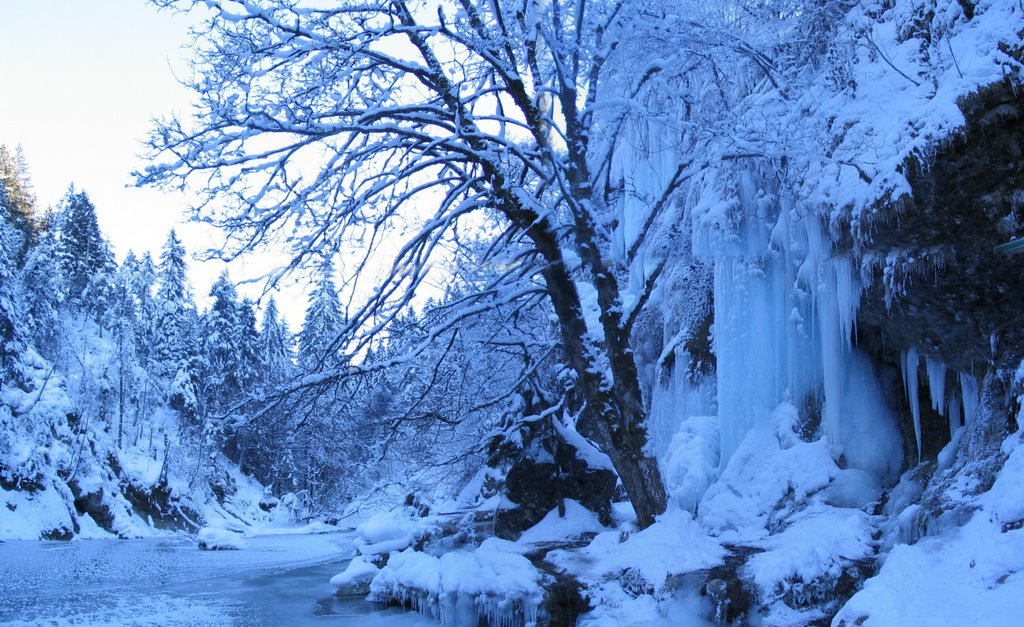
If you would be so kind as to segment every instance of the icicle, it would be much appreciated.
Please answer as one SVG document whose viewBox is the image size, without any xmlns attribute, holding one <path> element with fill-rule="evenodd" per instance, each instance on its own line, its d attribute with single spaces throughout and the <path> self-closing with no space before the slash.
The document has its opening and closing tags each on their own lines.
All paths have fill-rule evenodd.
<svg viewBox="0 0 1024 627">
<path fill-rule="evenodd" d="M 900 355 L 901 366 L 904 384 L 911 410 L 913 420 L 919 464 L 922 456 L 922 438 L 920 408 L 918 385 L 919 354 L 916 348 L 912 347 Z"/>
<path fill-rule="evenodd" d="M 958 395 L 954 394 L 950 399 L 948 405 L 948 411 L 951 440 L 957 430 L 962 426 L 961 419 L 961 400 Z"/>
<path fill-rule="evenodd" d="M 907 386 L 907 351 L 901 351 L 900 356 L 900 367 L 903 386 L 908 395 L 909 400 L 909 390 Z"/>
<path fill-rule="evenodd" d="M 945 415 L 945 389 L 946 367 L 942 362 L 930 358 L 926 358 L 926 371 L 929 382 L 929 391 L 931 398 L 931 403 L 932 409 L 936 411 L 941 415 Z"/>
<path fill-rule="evenodd" d="M 859 308 L 861 293 L 861 286 L 854 273 L 853 266 L 848 256 L 832 258 L 832 264 L 835 280 L 835 291 L 839 315 L 840 331 L 846 343 L 848 349 L 852 349 L 854 337 L 856 333 L 856 315 Z"/>
<path fill-rule="evenodd" d="M 960 385 L 964 411 L 963 414 L 964 424 L 970 424 L 973 420 L 976 414 L 979 402 L 979 389 L 976 377 L 960 372 L 958 376 Z"/>
</svg>

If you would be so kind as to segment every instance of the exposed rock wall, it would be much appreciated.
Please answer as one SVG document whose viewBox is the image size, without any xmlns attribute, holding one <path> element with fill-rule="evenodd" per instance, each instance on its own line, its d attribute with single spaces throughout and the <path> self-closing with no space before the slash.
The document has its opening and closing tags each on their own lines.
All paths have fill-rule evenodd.
<svg viewBox="0 0 1024 627">
<path fill-rule="evenodd" d="M 1001 368 L 1016 366 L 1024 352 L 1024 284 L 1023 257 L 994 254 L 993 247 L 1024 233 L 1024 86 L 1005 81 L 989 87 L 960 103 L 968 125 L 939 150 L 930 163 L 907 163 L 916 171 L 911 175 L 912 197 L 891 210 L 887 223 L 873 232 L 870 243 L 860 254 L 878 259 L 899 257 L 905 260 L 899 278 L 902 294 L 886 294 L 887 283 L 879 266 L 862 298 L 859 323 L 879 328 L 887 345 L 898 350 L 913 346 L 946 364 L 951 370 L 980 373 L 989 365 Z"/>
</svg>

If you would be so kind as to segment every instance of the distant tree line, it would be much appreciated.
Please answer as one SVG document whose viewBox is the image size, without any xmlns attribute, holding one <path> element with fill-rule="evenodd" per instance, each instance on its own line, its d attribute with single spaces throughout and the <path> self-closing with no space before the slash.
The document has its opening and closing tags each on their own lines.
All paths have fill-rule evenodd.
<svg viewBox="0 0 1024 627">
<path fill-rule="evenodd" d="M 455 304 L 487 281 L 485 270 L 455 272 L 447 290 L 418 310 L 410 306 L 373 345 L 352 354 L 342 338 L 347 321 L 330 259 L 315 269 L 302 328 L 293 334 L 271 295 L 260 306 L 240 294 L 225 271 L 210 288 L 208 308 L 199 310 L 188 276 L 188 254 L 175 230 L 169 233 L 157 258 L 129 251 L 119 264 L 97 221 L 96 209 L 87 192 L 71 186 L 55 208 L 41 211 L 36 205 L 23 153 L 0 147 L 0 329 L 3 333 L 3 379 L 14 383 L 25 351 L 35 351 L 65 377 L 81 413 L 125 448 L 154 437 L 154 417 L 171 411 L 176 418 L 175 440 L 185 443 L 200 461 L 193 477 L 213 481 L 217 457 L 223 455 L 278 496 L 294 495 L 294 502 L 310 515 L 339 507 L 376 489 L 458 488 L 485 461 L 485 443 L 498 432 L 508 408 L 518 402 L 518 390 L 536 380 L 535 343 L 551 349 L 550 324 L 536 305 L 519 306 L 512 326 L 498 310 L 475 322 L 460 318 Z M 442 342 L 426 341 L 441 328 Z"/>
</svg>

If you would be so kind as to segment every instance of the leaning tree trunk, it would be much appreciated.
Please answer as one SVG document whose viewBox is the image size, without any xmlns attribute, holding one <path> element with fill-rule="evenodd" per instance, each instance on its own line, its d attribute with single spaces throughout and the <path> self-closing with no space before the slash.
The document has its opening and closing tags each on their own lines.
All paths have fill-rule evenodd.
<svg viewBox="0 0 1024 627">
<path fill-rule="evenodd" d="M 527 230 L 547 263 L 543 271 L 546 287 L 558 319 L 563 348 L 570 366 L 577 375 L 575 391 L 579 397 L 582 413 L 578 426 L 581 433 L 592 440 L 610 457 L 636 513 L 639 526 L 645 528 L 654 522 L 655 517 L 665 511 L 667 500 L 657 461 L 645 453 L 647 438 L 644 410 L 638 375 L 626 331 L 613 316 L 619 309 L 607 305 L 618 301 L 617 287 L 608 273 L 599 279 L 598 289 L 606 340 L 599 345 L 589 337 L 578 291 L 570 275 L 550 223 L 541 218 L 534 219 Z M 611 288 L 615 289 L 609 294 L 601 294 Z"/>
<path fill-rule="evenodd" d="M 587 158 L 587 132 L 582 128 L 575 106 L 575 91 L 564 86 L 559 95 L 564 111 L 566 132 L 570 138 L 566 176 L 574 209 L 574 235 L 583 265 L 590 273 L 597 296 L 603 339 L 600 347 L 587 345 L 587 335 L 568 335 L 563 331 L 567 351 L 577 354 L 582 366 L 577 368 L 588 402 L 595 405 L 594 410 L 583 416 L 582 431 L 601 445 L 611 458 L 634 507 L 641 528 L 652 524 L 656 515 L 663 513 L 667 505 L 667 497 L 656 460 L 645 453 L 647 438 L 646 417 L 638 373 L 630 340 L 630 329 L 623 316 L 624 309 L 615 273 L 608 267 L 599 244 L 598 230 L 594 222 L 595 205 Z M 562 263 L 554 267 L 563 274 L 571 289 L 560 291 L 552 300 L 569 293 L 571 300 L 563 312 L 558 310 L 559 320 L 575 315 L 583 324 L 578 294 Z M 595 365 L 592 356 L 596 352 L 608 362 Z"/>
<path fill-rule="evenodd" d="M 656 460 L 644 453 L 647 437 L 644 411 L 631 350 L 613 350 L 614 344 L 606 340 L 600 348 L 589 341 L 577 290 L 562 264 L 550 264 L 544 273 L 549 293 L 559 321 L 564 350 L 570 365 L 577 374 L 576 389 L 583 410 L 578 426 L 581 433 L 592 440 L 610 457 L 636 513 L 639 526 L 643 528 L 653 523 L 656 516 L 665 511 L 667 499 Z M 613 380 L 609 381 L 601 357 L 608 359 L 607 365 Z"/>
<path fill-rule="evenodd" d="M 638 375 L 626 328 L 621 321 L 621 302 L 614 276 L 600 267 L 600 253 L 596 245 L 592 223 L 586 222 L 577 225 L 576 237 L 582 257 L 592 270 L 595 279 L 605 338 L 603 342 L 594 341 L 588 332 L 578 291 L 564 258 L 556 231 L 549 219 L 524 206 L 498 169 L 484 165 L 498 206 L 507 218 L 526 232 L 545 262 L 542 274 L 558 320 L 563 348 L 568 364 L 577 375 L 574 391 L 582 411 L 577 428 L 610 457 L 637 516 L 638 525 L 642 528 L 649 526 L 666 509 L 667 497 L 656 460 L 645 453 L 647 439 L 646 418 Z"/>
</svg>

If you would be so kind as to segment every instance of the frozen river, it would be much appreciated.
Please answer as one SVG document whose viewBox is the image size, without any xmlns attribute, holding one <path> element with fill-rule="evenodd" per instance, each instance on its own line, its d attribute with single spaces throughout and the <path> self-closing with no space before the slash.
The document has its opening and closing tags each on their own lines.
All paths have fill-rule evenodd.
<svg viewBox="0 0 1024 627">
<path fill-rule="evenodd" d="M 131 540 L 90 540 L 67 542 L 8 541 L 0 544 L 0 624 L 144 625 L 323 625 L 407 627 L 437 625 L 424 617 L 394 609 L 383 609 L 360 599 L 337 599 L 328 579 L 342 570 L 352 553 L 350 533 L 314 535 L 276 535 L 247 538 L 244 551 L 199 551 L 194 542 L 184 538 Z"/>
</svg>

